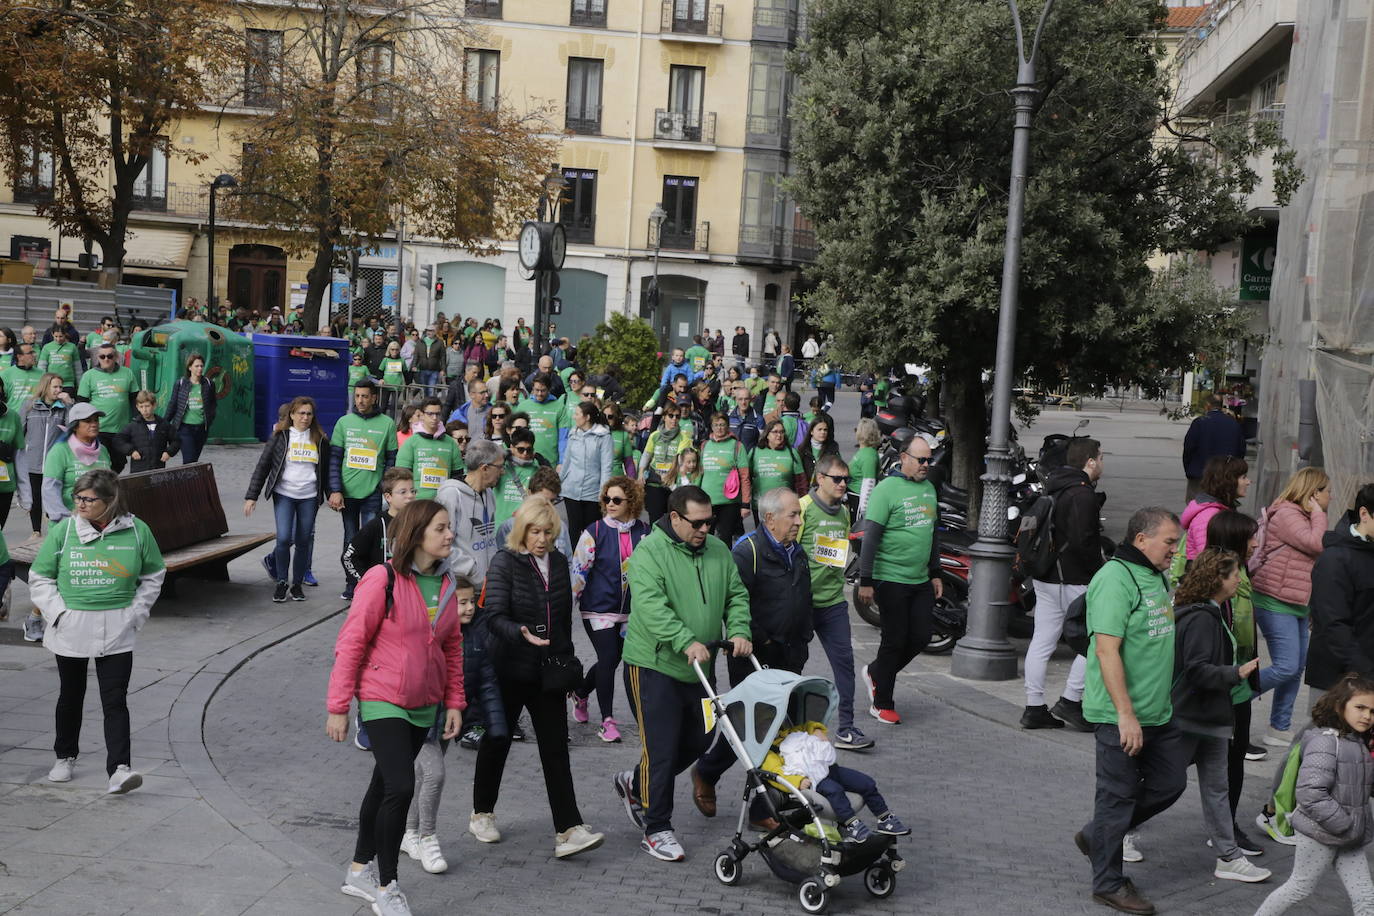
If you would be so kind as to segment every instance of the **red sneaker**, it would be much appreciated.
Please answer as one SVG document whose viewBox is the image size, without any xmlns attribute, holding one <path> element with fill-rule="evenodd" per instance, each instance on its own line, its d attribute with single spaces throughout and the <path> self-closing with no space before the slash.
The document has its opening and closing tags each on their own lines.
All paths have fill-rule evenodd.
<svg viewBox="0 0 1374 916">
<path fill-rule="evenodd" d="M 890 725 L 897 725 L 901 724 L 901 717 L 895 710 L 889 709 L 879 709 L 874 706 L 870 706 L 869 714 L 882 723 Z"/>
</svg>

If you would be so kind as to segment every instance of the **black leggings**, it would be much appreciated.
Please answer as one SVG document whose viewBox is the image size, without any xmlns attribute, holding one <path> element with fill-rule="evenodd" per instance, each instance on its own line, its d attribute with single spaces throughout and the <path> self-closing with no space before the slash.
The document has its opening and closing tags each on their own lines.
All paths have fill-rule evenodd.
<svg viewBox="0 0 1374 916">
<path fill-rule="evenodd" d="M 736 502 L 712 506 L 716 516 L 715 533 L 727 546 L 732 548 L 737 538 L 743 534 L 743 523 L 740 504 Z"/>
<path fill-rule="evenodd" d="M 667 504 L 669 492 L 666 487 L 654 485 L 646 485 L 644 488 L 645 506 L 650 524 L 656 523 L 667 511 Z"/>
<path fill-rule="evenodd" d="M 0 494 L 0 530 L 6 524 L 11 508 L 15 492 L 11 492 Z"/>
<path fill-rule="evenodd" d="M 564 502 L 568 523 L 568 543 L 575 551 L 579 539 L 584 530 L 599 519 L 601 515 L 599 502 L 565 498 Z"/>
<path fill-rule="evenodd" d="M 33 534 L 41 534 L 44 515 L 42 504 L 42 487 L 43 477 L 41 473 L 30 473 L 31 498 L 30 517 Z"/>
<path fill-rule="evenodd" d="M 1245 756 L 1249 743 L 1251 716 L 1251 701 L 1233 704 L 1234 718 L 1233 734 L 1228 749 L 1229 804 L 1232 816 L 1234 821 L 1244 783 L 1244 772 Z"/>
<path fill-rule="evenodd" d="M 585 698 L 595 689 L 602 719 L 613 717 L 615 675 L 621 660 L 624 640 L 621 636 L 621 624 L 594 631 L 590 620 L 583 619 L 584 627 L 596 653 L 597 661 L 587 670 L 581 687 L 577 692 L 578 696 Z"/>
<path fill-rule="evenodd" d="M 381 887 L 385 887 L 396 879 L 400 845 L 415 784 L 414 763 L 429 730 L 413 725 L 405 718 L 368 719 L 365 723 L 375 763 L 370 783 L 360 807 L 358 834 L 353 861 L 364 865 L 376 857 Z"/>
</svg>

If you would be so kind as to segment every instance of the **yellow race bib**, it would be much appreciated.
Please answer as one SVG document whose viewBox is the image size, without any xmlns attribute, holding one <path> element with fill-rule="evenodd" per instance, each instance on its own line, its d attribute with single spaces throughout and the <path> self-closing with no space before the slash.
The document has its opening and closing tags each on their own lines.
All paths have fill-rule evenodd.
<svg viewBox="0 0 1374 916">
<path fill-rule="evenodd" d="M 348 447 L 345 453 L 345 466 L 349 469 L 371 472 L 378 470 L 378 454 L 376 450 L 362 447 Z"/>
<path fill-rule="evenodd" d="M 846 538 L 835 538 L 818 535 L 813 550 L 813 557 L 816 562 L 822 565 L 842 569 L 847 565 L 848 543 Z"/>
<path fill-rule="evenodd" d="M 427 489 L 437 489 L 447 477 L 447 470 L 437 467 L 430 467 L 420 469 L 420 486 Z"/>
<path fill-rule="evenodd" d="M 292 442 L 289 447 L 288 460 L 318 464 L 319 458 L 318 447 L 312 442 Z"/>
</svg>

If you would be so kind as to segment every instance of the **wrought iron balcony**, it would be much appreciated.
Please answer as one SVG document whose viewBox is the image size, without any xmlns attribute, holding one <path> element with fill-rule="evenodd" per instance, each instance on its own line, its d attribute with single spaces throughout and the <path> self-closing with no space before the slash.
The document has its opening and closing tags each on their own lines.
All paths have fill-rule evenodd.
<svg viewBox="0 0 1374 916">
<path fill-rule="evenodd" d="M 601 135 L 601 108 L 597 106 L 590 109 L 584 108 L 580 111 L 570 110 L 566 113 L 565 120 L 566 130 L 574 134 L 589 135 Z"/>
<path fill-rule="evenodd" d="M 491 19 L 503 19 L 502 8 L 502 0 L 466 0 L 466 13 L 469 17 Z"/>
<path fill-rule="evenodd" d="M 703 7 L 694 0 L 662 0 L 660 34 L 663 39 L 718 43 L 722 41 L 724 6 L 720 4 Z M 698 8 L 705 15 L 693 15 Z"/>
<path fill-rule="evenodd" d="M 652 219 L 648 225 L 648 248 L 661 248 L 665 250 L 705 252 L 709 250 L 710 223 L 706 220 L 696 224 L 668 219 L 663 222 L 661 233 Z"/>
<path fill-rule="evenodd" d="M 574 27 L 597 28 L 606 28 L 607 24 L 606 0 L 572 0 L 570 15 L 570 25 Z"/>
</svg>

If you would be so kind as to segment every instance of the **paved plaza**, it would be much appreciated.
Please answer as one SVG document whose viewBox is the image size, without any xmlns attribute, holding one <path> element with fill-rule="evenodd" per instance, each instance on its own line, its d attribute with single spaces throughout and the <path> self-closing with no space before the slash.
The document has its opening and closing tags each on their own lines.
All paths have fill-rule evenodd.
<svg viewBox="0 0 1374 916">
<path fill-rule="evenodd" d="M 307 590 L 308 602 L 274 605 L 257 554 L 234 562 L 229 584 L 183 581 L 140 634 L 130 698 L 135 768 L 146 775 L 144 787 L 125 797 L 105 797 L 100 718 L 94 685 L 90 688 L 77 779 L 65 785 L 48 784 L 57 678 L 51 654 L 18 638 L 28 592 L 17 583 L 11 621 L 0 630 L 0 913 L 58 916 L 133 914 L 344 914 L 368 911 L 337 891 L 341 870 L 351 853 L 358 802 L 371 765 L 370 755 L 324 737 L 323 692 L 342 615 L 339 521 L 326 511 L 320 515 L 314 566 L 322 587 Z M 1089 899 L 1089 868 L 1069 838 L 1090 814 L 1093 777 L 1092 736 L 1017 729 L 1023 699 L 1019 681 L 985 685 L 948 676 L 948 658 L 922 658 L 899 678 L 896 700 L 905 724 L 891 729 L 863 716 L 859 723 L 879 744 L 871 753 L 842 753 L 841 762 L 868 771 L 914 834 L 899 841 L 908 864 L 891 899 L 874 901 L 852 877 L 833 896 L 834 913 L 1064 914 L 1108 912 Z M 533 741 L 513 747 L 496 813 L 505 841 L 486 847 L 467 834 L 474 752 L 451 746 L 438 832 L 451 869 L 433 877 L 402 855 L 400 879 L 417 914 L 776 914 L 800 912 L 793 887 L 777 880 L 752 856 L 739 887 L 725 888 L 711 874 L 711 859 L 732 833 L 741 778 L 737 767 L 721 783 L 721 815 L 708 821 L 693 808 L 686 778 L 679 782 L 675 826 L 689 856 L 684 864 L 648 858 L 611 788 L 610 775 L 637 760 L 637 736 L 620 690 L 616 707 L 626 742 L 607 746 L 596 740 L 594 726 L 571 725 L 573 771 L 584 820 L 608 835 L 602 849 L 566 862 L 552 859 L 553 833 Z M 1032 451 L 1046 432 L 1068 431 L 1082 415 L 1105 448 L 1108 534 L 1119 538 L 1129 511 L 1148 502 L 1181 507 L 1183 490 L 1178 454 L 1184 427 L 1140 409 L 1047 413 L 1023 437 Z M 1249 914 L 1274 884 L 1247 886 L 1214 880 L 1196 791 L 1191 788 L 1174 808 L 1147 826 L 1141 841 L 1147 860 L 1127 871 L 1164 914 Z M 270 531 L 270 511 L 242 518 L 242 493 L 257 447 L 208 448 L 233 532 Z M 1241 825 L 1252 823 L 1273 764 L 1249 763 Z M 1330 916 L 1350 909 L 1334 877 L 1298 914 Z M 1257 862 L 1287 877 L 1292 850 L 1266 842 Z M 859 663 L 872 658 L 878 632 L 854 617 L 854 644 Z M 855 397 L 845 394 L 838 412 L 841 445 L 851 449 Z M 13 543 L 26 537 L 27 521 L 15 510 L 5 533 Z M 1063 683 L 1068 661 L 1062 650 L 1050 669 L 1051 692 Z M 814 645 L 811 672 L 829 674 L 823 653 Z M 574 629 L 585 658 L 592 656 L 580 628 Z"/>
</svg>

